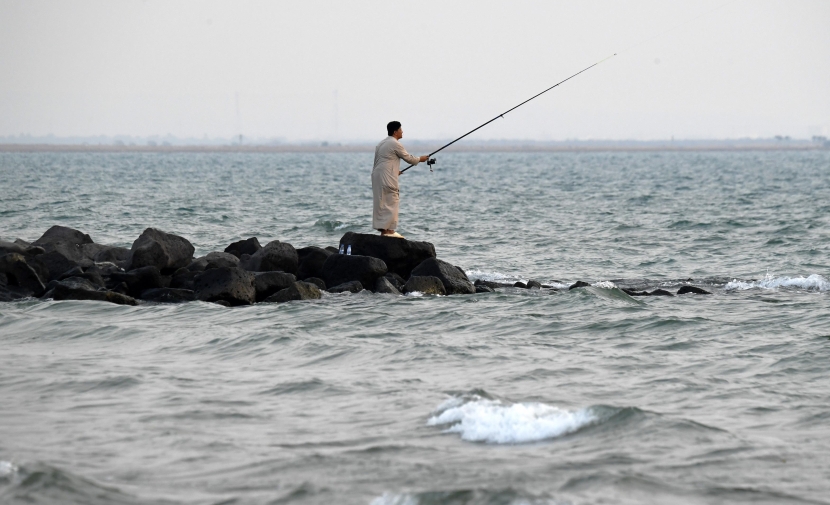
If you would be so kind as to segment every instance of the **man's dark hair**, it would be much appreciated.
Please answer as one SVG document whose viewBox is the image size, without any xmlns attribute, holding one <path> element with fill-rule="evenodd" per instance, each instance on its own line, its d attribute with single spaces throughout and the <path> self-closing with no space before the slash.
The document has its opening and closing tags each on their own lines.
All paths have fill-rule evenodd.
<svg viewBox="0 0 830 505">
<path fill-rule="evenodd" d="M 397 121 L 392 121 L 387 124 L 387 132 L 389 136 L 392 136 L 394 132 L 401 128 L 401 123 Z"/>
</svg>

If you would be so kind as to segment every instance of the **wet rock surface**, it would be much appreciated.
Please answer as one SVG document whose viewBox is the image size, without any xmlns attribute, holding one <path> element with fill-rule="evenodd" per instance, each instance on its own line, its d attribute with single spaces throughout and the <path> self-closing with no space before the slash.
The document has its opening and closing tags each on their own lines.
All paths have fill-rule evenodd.
<svg viewBox="0 0 830 505">
<path fill-rule="evenodd" d="M 240 266 L 246 270 L 254 272 L 281 271 L 296 275 L 298 268 L 298 257 L 297 252 L 291 244 L 276 240 L 269 243 L 244 260 L 240 259 Z"/>
<path fill-rule="evenodd" d="M 420 276 L 412 275 L 403 287 L 403 293 L 419 292 L 424 294 L 441 295 L 447 295 L 444 284 L 440 278 L 433 276 Z"/>
<path fill-rule="evenodd" d="M 368 256 L 380 259 L 386 264 L 389 272 L 393 272 L 406 279 L 411 275 L 413 270 L 426 259 L 437 257 L 433 244 L 426 242 L 419 242 L 403 239 L 348 232 L 340 239 L 340 244 L 346 247 L 351 245 L 353 255 L 359 255 Z"/>
<path fill-rule="evenodd" d="M 252 304 L 256 302 L 256 291 L 254 285 L 255 277 L 252 273 L 237 267 L 222 267 L 204 271 L 195 278 L 194 285 L 196 296 L 199 300 L 213 302 L 224 301 L 233 306 Z"/>
<path fill-rule="evenodd" d="M 284 303 L 290 301 L 320 299 L 322 294 L 318 287 L 313 284 L 299 281 L 291 284 L 289 287 L 279 291 L 264 300 L 266 302 Z"/>
<path fill-rule="evenodd" d="M 252 255 L 259 251 L 262 247 L 256 237 L 251 237 L 247 239 L 238 241 L 231 244 L 225 248 L 224 252 L 231 254 L 240 259 L 243 254 Z"/>
<path fill-rule="evenodd" d="M 254 284 L 256 295 L 256 301 L 261 301 L 278 292 L 291 286 L 297 279 L 293 274 L 282 272 L 259 272 L 254 274 Z"/>
<path fill-rule="evenodd" d="M 375 257 L 352 255 L 331 254 L 323 265 L 322 277 L 327 286 L 337 286 L 352 281 L 358 281 L 363 286 L 374 286 L 378 278 L 383 277 L 387 272 L 387 266 L 383 261 Z"/>
<path fill-rule="evenodd" d="M 412 272 L 412 276 L 431 276 L 440 279 L 444 286 L 447 295 L 464 294 L 471 294 L 475 293 L 475 288 L 462 269 L 442 260 L 435 258 L 429 258 L 417 266 Z"/>
<path fill-rule="evenodd" d="M 358 281 L 350 281 L 329 288 L 326 290 L 330 293 L 342 293 L 344 292 L 357 293 L 364 290 L 363 285 Z"/>
<path fill-rule="evenodd" d="M 150 266 L 154 266 L 163 272 L 168 271 L 172 272 L 179 268 L 188 266 L 192 261 L 194 250 L 193 245 L 185 238 L 153 228 L 147 228 L 132 245 L 130 259 L 130 270 Z"/>
</svg>

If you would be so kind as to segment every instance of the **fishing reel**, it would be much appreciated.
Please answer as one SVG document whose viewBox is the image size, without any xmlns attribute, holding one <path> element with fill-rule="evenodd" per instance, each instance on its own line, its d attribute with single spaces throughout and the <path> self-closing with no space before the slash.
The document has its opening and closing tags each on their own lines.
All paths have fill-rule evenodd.
<svg viewBox="0 0 830 505">
<path fill-rule="evenodd" d="M 432 165 L 436 164 L 436 159 L 434 158 L 428 158 L 427 162 L 426 162 L 430 170 L 430 172 L 434 172 Z"/>
</svg>

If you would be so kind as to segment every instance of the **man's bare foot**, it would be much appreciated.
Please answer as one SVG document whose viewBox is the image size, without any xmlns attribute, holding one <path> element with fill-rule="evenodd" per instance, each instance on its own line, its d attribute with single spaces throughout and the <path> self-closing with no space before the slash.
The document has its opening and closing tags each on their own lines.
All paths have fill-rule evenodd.
<svg viewBox="0 0 830 505">
<path fill-rule="evenodd" d="M 385 237 L 399 238 L 404 239 L 402 238 L 406 238 L 393 230 L 386 230 L 380 234 Z"/>
</svg>

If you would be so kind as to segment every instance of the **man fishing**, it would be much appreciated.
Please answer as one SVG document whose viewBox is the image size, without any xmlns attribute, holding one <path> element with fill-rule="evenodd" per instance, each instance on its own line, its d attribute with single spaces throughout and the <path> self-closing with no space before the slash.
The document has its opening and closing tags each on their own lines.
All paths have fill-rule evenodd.
<svg viewBox="0 0 830 505">
<path fill-rule="evenodd" d="M 428 160 L 428 156 L 417 157 L 409 154 L 399 141 L 403 136 L 402 124 L 397 121 L 387 123 L 387 130 L 388 136 L 376 146 L 372 176 L 373 204 L 373 228 L 379 230 L 382 236 L 401 238 L 405 238 L 395 231 L 398 224 L 398 214 L 400 201 L 398 179 L 401 174 L 400 167 L 400 160 L 402 159 L 413 166 Z"/>
</svg>

